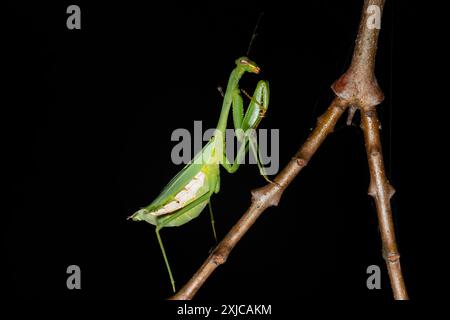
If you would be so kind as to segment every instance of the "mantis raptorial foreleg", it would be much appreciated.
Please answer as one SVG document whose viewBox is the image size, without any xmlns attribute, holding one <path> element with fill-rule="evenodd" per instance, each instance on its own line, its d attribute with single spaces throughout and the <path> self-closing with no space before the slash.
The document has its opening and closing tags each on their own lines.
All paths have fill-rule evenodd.
<svg viewBox="0 0 450 320">
<path fill-rule="evenodd" d="M 252 135 L 249 138 L 249 142 L 250 148 L 256 160 L 257 165 L 261 175 L 267 182 L 272 183 L 274 182 L 268 178 L 266 173 L 265 170 L 264 166 L 261 161 L 261 157 L 259 151 L 259 147 L 256 141 L 256 137 Z"/>
<path fill-rule="evenodd" d="M 264 168 L 260 161 L 259 150 L 254 133 L 252 130 L 257 128 L 267 109 L 269 93 L 268 83 L 264 81 L 260 81 L 258 84 L 245 114 L 243 112 L 243 100 L 240 94 L 240 90 L 236 88 L 233 92 L 233 102 L 232 106 L 233 114 L 233 121 L 236 132 L 237 139 L 241 144 L 234 162 L 230 165 L 228 162 L 225 153 L 222 164 L 229 173 L 234 173 L 242 162 L 244 157 L 248 150 L 248 143 L 256 160 L 260 173 L 267 181 L 271 182 L 267 177 L 265 173 Z"/>
<path fill-rule="evenodd" d="M 264 179 L 270 183 L 272 182 L 267 176 L 263 165 L 260 160 L 259 150 L 258 145 L 254 136 L 248 133 L 243 139 L 240 146 L 236 157 L 233 163 L 229 164 L 225 153 L 223 157 L 224 159 L 222 164 L 226 171 L 232 174 L 232 173 L 236 172 L 242 162 L 244 157 L 248 151 L 249 146 L 254 156 L 259 169 L 261 175 Z"/>
</svg>

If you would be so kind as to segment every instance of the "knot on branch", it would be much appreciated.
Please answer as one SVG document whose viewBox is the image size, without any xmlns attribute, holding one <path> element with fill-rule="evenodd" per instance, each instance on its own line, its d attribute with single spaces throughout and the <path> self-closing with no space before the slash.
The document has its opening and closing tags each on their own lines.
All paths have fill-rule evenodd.
<svg viewBox="0 0 450 320">
<path fill-rule="evenodd" d="M 216 266 L 220 266 L 220 265 L 225 263 L 226 262 L 231 250 L 231 248 L 227 245 L 225 245 L 221 244 L 223 245 L 217 247 L 216 250 L 213 251 L 212 256 L 212 261 Z"/>
<path fill-rule="evenodd" d="M 372 182 L 371 182 L 368 189 L 368 195 L 375 199 L 377 198 L 377 192 L 376 185 Z"/>
<path fill-rule="evenodd" d="M 281 194 L 282 194 L 284 190 L 278 183 L 274 182 L 266 185 L 260 188 L 251 191 L 252 197 L 252 201 L 256 206 L 260 207 L 267 208 L 271 206 L 277 206 L 281 198 Z"/>
<path fill-rule="evenodd" d="M 298 166 L 302 168 L 306 166 L 307 166 L 308 162 L 307 160 L 300 156 L 296 156 L 291 159 L 294 160 Z"/>
<path fill-rule="evenodd" d="M 358 68 L 351 66 L 343 75 L 332 84 L 331 88 L 338 97 L 346 101 L 350 104 L 363 108 L 373 107 L 381 103 L 384 99 L 384 94 L 380 88 L 373 72 L 368 73 L 367 70 Z"/>
<path fill-rule="evenodd" d="M 213 259 L 213 261 L 216 266 L 220 266 L 220 265 L 225 263 L 227 260 L 227 256 L 226 256 L 222 254 L 216 253 L 218 254 L 214 254 Z"/>
<path fill-rule="evenodd" d="M 390 199 L 392 198 L 396 191 L 394 187 L 388 182 L 388 186 L 389 198 Z"/>
<path fill-rule="evenodd" d="M 383 194 L 387 195 L 387 198 L 390 199 L 392 198 L 396 191 L 394 187 L 390 184 L 388 180 L 386 179 L 382 188 L 380 189 L 382 190 L 378 190 L 377 186 L 375 182 L 371 182 L 368 189 L 368 195 L 375 199 L 377 199 L 378 195 L 378 192 L 385 193 Z"/>
<path fill-rule="evenodd" d="M 384 251 L 383 253 L 383 257 L 385 260 L 386 261 L 390 263 L 395 263 L 399 261 L 400 259 L 400 254 L 398 252 L 394 252 L 388 253 Z"/>
</svg>

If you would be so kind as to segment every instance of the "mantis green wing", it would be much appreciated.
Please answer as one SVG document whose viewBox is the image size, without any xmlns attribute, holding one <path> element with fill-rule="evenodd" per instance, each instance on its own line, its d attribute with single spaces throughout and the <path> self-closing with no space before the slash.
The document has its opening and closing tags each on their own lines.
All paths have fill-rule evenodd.
<svg viewBox="0 0 450 320">
<path fill-rule="evenodd" d="M 172 219 L 168 222 L 167 215 L 179 210 L 204 194 L 209 192 L 211 187 L 211 191 L 219 190 L 219 181 L 217 177 L 219 173 L 218 164 L 210 164 L 211 160 L 211 155 L 214 150 L 214 138 L 208 142 L 208 143 L 194 158 L 191 162 L 184 167 L 166 186 L 152 203 L 133 214 L 130 218 L 136 221 L 145 221 L 156 226 L 164 227 L 169 226 L 179 226 L 188 222 L 198 216 L 206 205 L 207 201 L 200 206 L 194 208 L 191 212 L 185 213 L 185 218 Z"/>
</svg>

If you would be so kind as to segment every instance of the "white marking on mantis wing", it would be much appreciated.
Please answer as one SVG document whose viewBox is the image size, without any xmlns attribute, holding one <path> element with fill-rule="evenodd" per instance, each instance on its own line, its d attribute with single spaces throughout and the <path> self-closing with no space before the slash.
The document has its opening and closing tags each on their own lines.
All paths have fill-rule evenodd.
<svg viewBox="0 0 450 320">
<path fill-rule="evenodd" d="M 204 185 L 205 181 L 205 174 L 201 171 L 196 174 L 188 184 L 175 196 L 175 200 L 173 200 L 165 205 L 161 208 L 153 212 L 149 213 L 156 216 L 164 215 L 173 212 L 182 208 L 189 202 L 195 199 L 197 191 Z"/>
</svg>

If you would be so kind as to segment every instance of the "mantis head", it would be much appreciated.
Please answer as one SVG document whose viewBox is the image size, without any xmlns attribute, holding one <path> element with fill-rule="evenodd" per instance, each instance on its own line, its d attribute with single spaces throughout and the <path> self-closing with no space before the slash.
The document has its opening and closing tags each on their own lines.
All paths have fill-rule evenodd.
<svg viewBox="0 0 450 320">
<path fill-rule="evenodd" d="M 260 69 L 258 65 L 257 64 L 246 57 L 245 56 L 239 58 L 235 61 L 237 66 L 242 68 L 244 70 L 251 73 L 256 73 L 257 75 L 260 71 Z"/>
</svg>

